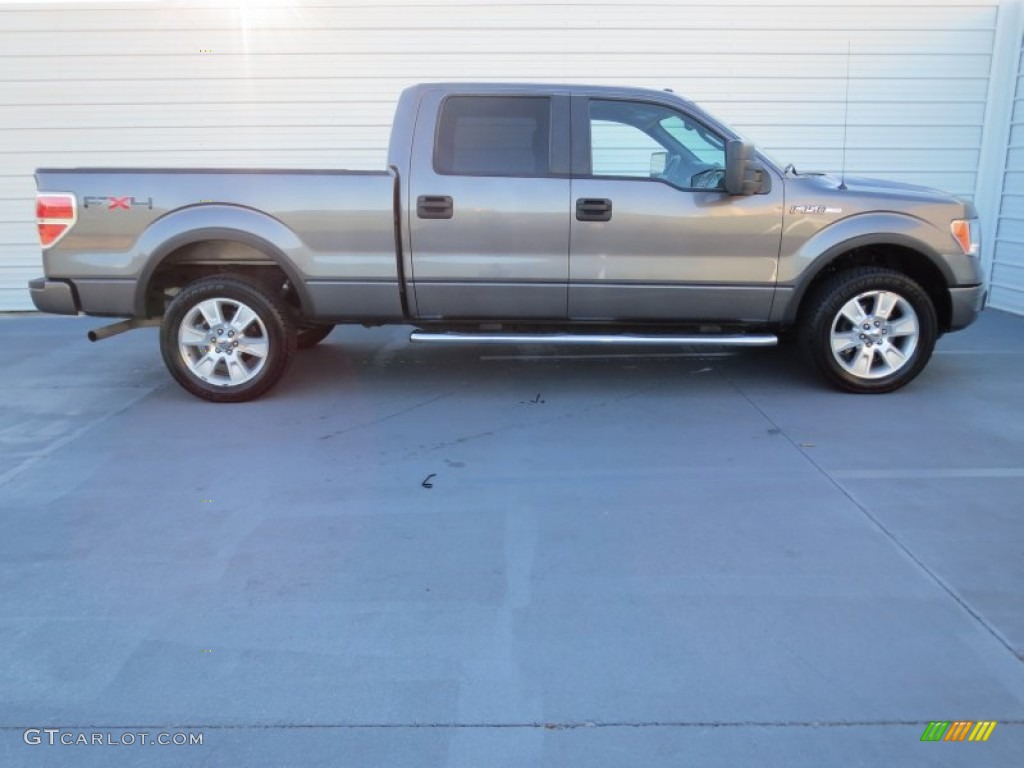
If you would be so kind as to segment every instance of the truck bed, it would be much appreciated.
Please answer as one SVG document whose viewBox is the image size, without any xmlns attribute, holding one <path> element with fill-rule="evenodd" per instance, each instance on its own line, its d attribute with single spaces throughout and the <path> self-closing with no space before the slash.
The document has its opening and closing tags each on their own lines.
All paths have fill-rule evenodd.
<svg viewBox="0 0 1024 768">
<path fill-rule="evenodd" d="M 242 237 L 274 244 L 293 267 L 308 293 L 316 315 L 335 317 L 385 318 L 402 316 L 395 230 L 395 176 L 387 171 L 252 169 L 91 168 L 87 169 L 39 169 L 36 176 L 39 189 L 74 192 L 80 201 L 77 223 L 63 240 L 44 252 L 44 267 L 47 277 L 73 280 L 84 312 L 99 306 L 108 314 L 112 306 L 123 315 L 138 314 L 136 288 L 155 249 L 168 247 L 168 233 L 200 230 L 209 225 L 209 239 Z M 202 251 L 188 257 L 201 262 Z"/>
</svg>

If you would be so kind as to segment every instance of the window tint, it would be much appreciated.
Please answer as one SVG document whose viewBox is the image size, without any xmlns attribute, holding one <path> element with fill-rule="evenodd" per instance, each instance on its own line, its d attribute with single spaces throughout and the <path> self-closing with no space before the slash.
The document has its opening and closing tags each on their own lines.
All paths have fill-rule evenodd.
<svg viewBox="0 0 1024 768">
<path fill-rule="evenodd" d="M 673 137 L 704 163 L 718 163 L 724 161 L 724 143 L 721 138 L 700 129 L 692 123 L 687 124 L 680 116 L 674 114 L 660 121 L 660 125 Z"/>
<path fill-rule="evenodd" d="M 668 107 L 643 102 L 592 100 L 589 107 L 591 142 L 591 175 L 658 179 L 683 189 L 721 190 L 724 183 L 725 141 L 698 123 Z"/>
<path fill-rule="evenodd" d="M 550 162 L 550 99 L 527 97 L 489 97 L 460 96 L 446 98 L 440 115 L 435 153 L 435 169 L 441 174 L 519 176 L 539 176 L 548 174 Z"/>
<path fill-rule="evenodd" d="M 636 127 L 618 122 L 591 119 L 592 152 L 592 174 L 597 175 L 651 177 L 652 153 L 665 152 L 665 147 Z"/>
</svg>

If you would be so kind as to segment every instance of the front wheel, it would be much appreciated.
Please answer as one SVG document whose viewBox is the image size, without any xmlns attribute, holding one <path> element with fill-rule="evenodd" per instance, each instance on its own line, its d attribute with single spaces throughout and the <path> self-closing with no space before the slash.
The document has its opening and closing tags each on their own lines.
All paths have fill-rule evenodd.
<svg viewBox="0 0 1024 768">
<path fill-rule="evenodd" d="M 937 336 L 937 321 L 934 304 L 919 283 L 900 273 L 886 268 L 864 267 L 837 273 L 824 282 L 811 297 L 800 329 L 803 348 L 815 365 L 830 382 L 842 389 L 857 393 L 881 393 L 893 391 L 913 381 L 930 359 Z"/>
<path fill-rule="evenodd" d="M 296 335 L 287 306 L 281 300 L 258 284 L 239 276 L 214 276 L 201 279 L 185 287 L 169 305 L 163 319 L 160 336 L 162 356 L 169 371 L 182 387 L 197 397 L 214 402 L 243 402 L 260 396 L 276 384 L 290 365 L 296 349 Z"/>
</svg>

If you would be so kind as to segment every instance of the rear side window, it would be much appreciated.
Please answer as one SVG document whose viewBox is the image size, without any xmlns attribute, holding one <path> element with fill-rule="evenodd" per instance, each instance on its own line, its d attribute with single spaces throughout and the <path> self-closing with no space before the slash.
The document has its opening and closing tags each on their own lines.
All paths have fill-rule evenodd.
<svg viewBox="0 0 1024 768">
<path fill-rule="evenodd" d="M 435 170 L 440 174 L 496 176 L 548 176 L 550 165 L 550 99 L 545 97 L 496 97 L 454 96 L 445 100 L 442 106 L 438 127 L 434 162 Z"/>
</svg>

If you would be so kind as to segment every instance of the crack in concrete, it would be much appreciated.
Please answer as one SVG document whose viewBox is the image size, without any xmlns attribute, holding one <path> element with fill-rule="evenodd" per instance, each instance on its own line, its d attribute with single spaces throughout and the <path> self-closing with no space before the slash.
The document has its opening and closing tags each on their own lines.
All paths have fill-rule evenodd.
<svg viewBox="0 0 1024 768">
<path fill-rule="evenodd" d="M 433 397 L 392 413 L 370 421 L 361 423 L 320 436 L 318 440 L 326 440 L 385 422 L 435 402 L 449 396 L 452 393 L 443 393 Z"/>
<path fill-rule="evenodd" d="M 120 403 L 118 407 L 98 416 L 75 430 L 51 442 L 44 448 L 31 454 L 20 463 L 0 475 L 0 487 L 4 486 L 30 468 L 47 459 L 65 447 L 91 431 L 98 426 L 123 413 L 143 399 L 159 389 L 158 386 L 148 388 L 139 388 L 140 394 Z"/>
</svg>

